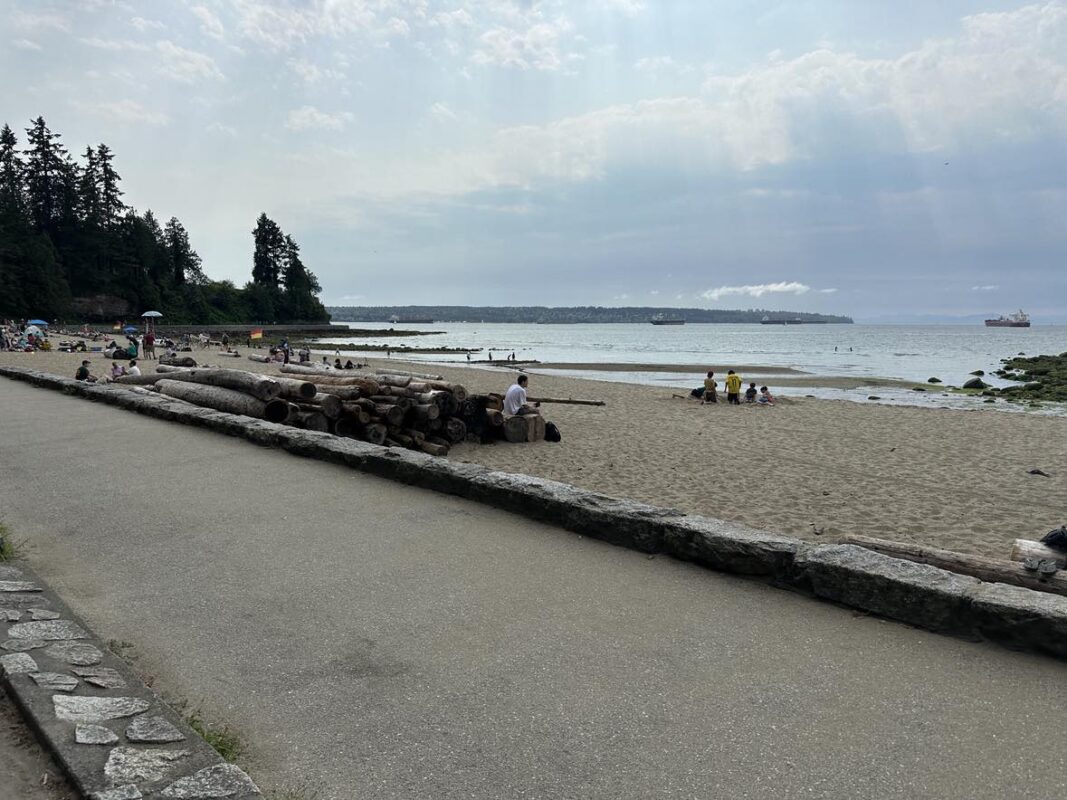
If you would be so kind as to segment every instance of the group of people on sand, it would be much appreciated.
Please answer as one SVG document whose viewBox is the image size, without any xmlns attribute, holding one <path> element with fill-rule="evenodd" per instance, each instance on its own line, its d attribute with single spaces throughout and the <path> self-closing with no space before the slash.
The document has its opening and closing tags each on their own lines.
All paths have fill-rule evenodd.
<svg viewBox="0 0 1067 800">
<path fill-rule="evenodd" d="M 0 324 L 0 351 L 33 352 L 39 350 L 51 350 L 51 344 L 48 340 L 46 331 L 25 321 L 3 320 Z"/>
<path fill-rule="evenodd" d="M 725 381 L 726 403 L 736 405 L 746 404 L 767 405 L 773 405 L 775 401 L 767 386 L 762 386 L 757 390 L 755 382 L 750 382 L 742 397 L 742 387 L 744 382 L 740 375 L 732 369 L 728 371 Z M 703 387 L 693 390 L 693 396 L 699 396 L 702 405 L 718 402 L 718 385 L 713 371 L 709 370 L 705 379 Z"/>
<path fill-rule="evenodd" d="M 140 376 L 142 373 L 137 363 L 136 359 L 130 359 L 127 365 L 124 366 L 116 361 L 112 365 L 107 376 L 108 383 L 124 376 Z M 99 381 L 100 377 L 92 374 L 90 369 L 91 363 L 89 360 L 83 360 L 76 371 L 75 376 L 76 380 L 94 383 Z"/>
</svg>

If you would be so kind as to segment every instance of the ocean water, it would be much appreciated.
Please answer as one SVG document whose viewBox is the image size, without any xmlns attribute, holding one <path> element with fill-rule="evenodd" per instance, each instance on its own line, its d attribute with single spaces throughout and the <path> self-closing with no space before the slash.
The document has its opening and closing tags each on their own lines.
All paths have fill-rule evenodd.
<svg viewBox="0 0 1067 800">
<path fill-rule="evenodd" d="M 321 340 L 325 351 L 329 342 L 375 342 L 394 346 L 483 348 L 471 358 L 484 359 L 490 350 L 499 359 L 514 351 L 517 358 L 559 363 L 634 363 L 633 369 L 616 372 L 570 370 L 562 373 L 605 380 L 617 380 L 681 388 L 699 385 L 700 374 L 641 371 L 639 364 L 706 364 L 726 367 L 738 365 L 793 369 L 817 377 L 886 378 L 923 382 L 935 376 L 947 384 L 961 385 L 975 369 L 991 373 L 1001 366 L 1001 360 L 1022 353 L 1030 355 L 1067 352 L 1067 326 L 1035 326 L 1027 329 L 989 328 L 982 326 L 804 325 L 788 326 L 689 324 L 678 326 L 654 326 L 650 324 L 603 324 L 551 325 L 468 323 L 409 325 L 420 330 L 439 331 L 439 335 L 397 338 L 357 339 L 342 336 Z M 801 386 L 782 388 L 781 393 L 864 400 L 874 393 L 886 402 L 974 407 L 974 400 L 947 396 L 934 390 L 925 394 L 885 387 L 842 390 Z M 410 354 L 402 357 L 434 363 L 467 363 L 463 355 Z M 389 329 L 389 324 L 343 323 L 363 329 Z M 774 372 L 752 377 L 773 387 Z M 1004 385 L 990 374 L 986 382 Z"/>
</svg>

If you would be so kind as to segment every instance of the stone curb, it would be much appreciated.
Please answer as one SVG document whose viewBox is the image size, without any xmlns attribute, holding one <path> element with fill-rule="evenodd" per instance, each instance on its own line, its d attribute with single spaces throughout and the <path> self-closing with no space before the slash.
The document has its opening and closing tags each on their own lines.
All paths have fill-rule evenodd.
<svg viewBox="0 0 1067 800">
<path fill-rule="evenodd" d="M 94 800 L 203 800 L 223 797 L 240 800 L 263 797 L 244 771 L 228 763 L 151 690 L 120 658 L 113 654 L 25 564 L 4 563 L 0 565 L 0 678 L 25 716 L 82 796 Z"/>
<path fill-rule="evenodd" d="M 897 559 L 850 545 L 817 545 L 700 516 L 592 492 L 568 484 L 451 461 L 416 452 L 392 449 L 354 440 L 207 409 L 162 396 L 135 393 L 116 386 L 86 383 L 28 369 L 0 367 L 0 375 L 118 406 L 161 419 L 203 427 L 309 458 L 340 464 L 374 475 L 480 502 L 620 546 L 688 561 L 716 570 L 759 577 L 821 598 L 933 631 L 975 640 L 988 639 L 1014 649 L 1035 651 L 1067 660 L 1067 598 L 1015 587 L 987 583 L 927 565 Z"/>
</svg>

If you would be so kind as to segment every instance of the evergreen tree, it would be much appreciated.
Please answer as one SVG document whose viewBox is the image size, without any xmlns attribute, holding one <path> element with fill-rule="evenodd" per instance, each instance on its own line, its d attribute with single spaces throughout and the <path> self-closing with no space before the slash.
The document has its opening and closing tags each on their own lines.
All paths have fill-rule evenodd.
<svg viewBox="0 0 1067 800">
<path fill-rule="evenodd" d="M 25 206 L 25 198 L 23 184 L 23 166 L 17 150 L 17 138 L 9 125 L 5 124 L 0 131 L 0 218 L 6 218 L 10 221 L 21 219 Z"/>
<path fill-rule="evenodd" d="M 39 230 L 49 232 L 56 230 L 61 213 L 61 195 L 64 182 L 70 177 L 66 151 L 59 142 L 60 137 L 49 130 L 43 118 L 39 116 L 27 130 L 28 151 L 25 173 L 27 199 L 32 224 Z"/>
<path fill-rule="evenodd" d="M 115 224 L 126 209 L 120 198 L 124 193 L 117 187 L 121 178 L 114 169 L 112 165 L 115 156 L 105 144 L 100 144 L 97 149 L 96 159 L 99 166 L 99 192 L 101 217 L 105 226 L 109 228 Z"/>
<path fill-rule="evenodd" d="M 285 254 L 285 238 L 279 226 L 262 212 L 253 231 L 254 246 L 252 280 L 254 284 L 266 287 L 278 288 L 281 280 Z"/>
<path fill-rule="evenodd" d="M 191 248 L 187 232 L 181 222 L 173 216 L 167 223 L 163 232 L 164 245 L 171 268 L 172 281 L 176 286 L 180 286 L 188 282 L 194 285 L 201 285 L 207 281 L 202 271 L 200 256 Z"/>
<path fill-rule="evenodd" d="M 101 222 L 101 206 L 99 188 L 99 169 L 96 154 L 92 147 L 88 146 L 83 156 L 85 164 L 82 169 L 79 181 L 79 202 L 82 221 L 91 227 L 99 226 Z"/>
</svg>

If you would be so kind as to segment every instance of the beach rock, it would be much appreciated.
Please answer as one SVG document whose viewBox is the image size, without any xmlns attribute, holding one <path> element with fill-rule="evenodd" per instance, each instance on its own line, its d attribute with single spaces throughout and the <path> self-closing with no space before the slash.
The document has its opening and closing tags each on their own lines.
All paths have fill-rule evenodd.
<svg viewBox="0 0 1067 800">
<path fill-rule="evenodd" d="M 931 377 L 930 379 L 929 377 L 927 382 L 933 384 L 937 384 L 942 383 L 941 379 L 935 377 Z"/>
<path fill-rule="evenodd" d="M 114 788 L 95 792 L 90 795 L 91 800 L 142 800 L 143 796 L 137 786 L 133 784 L 128 784 Z"/>
<path fill-rule="evenodd" d="M 5 564 L 0 564 L 0 580 L 5 581 L 15 581 L 22 580 L 24 576 L 21 570 L 13 566 Z"/>
<path fill-rule="evenodd" d="M 119 736 L 104 726 L 87 724 L 85 725 L 77 725 L 75 729 L 75 740 L 77 744 L 96 745 L 101 745 L 112 744 L 119 741 Z"/>
<path fill-rule="evenodd" d="M 1050 477 L 1050 475 L 1042 470 L 1037 468 L 1028 470 L 1028 474 L 1038 476 L 1046 477 Z"/>
<path fill-rule="evenodd" d="M 24 581 L 18 581 L 0 580 L 0 593 L 15 592 L 42 592 L 41 588 L 33 583 Z"/>
<path fill-rule="evenodd" d="M 104 768 L 105 776 L 114 783 L 127 782 L 143 782 L 160 781 L 166 779 L 177 763 L 190 755 L 189 750 L 166 750 L 125 747 L 116 747 L 111 752 Z"/>
<path fill-rule="evenodd" d="M 13 639 L 58 640 L 72 640 L 89 638 L 89 634 L 77 624 L 68 620 L 52 620 L 46 621 L 20 623 L 11 626 L 8 631 L 8 635 Z"/>
<path fill-rule="evenodd" d="M 0 644 L 0 648 L 10 651 L 21 652 L 44 647 L 48 645 L 47 641 L 36 639 L 10 639 Z"/>
<path fill-rule="evenodd" d="M 72 676 L 61 673 L 51 672 L 34 672 L 29 675 L 39 687 L 56 691 L 70 692 L 77 688 L 78 680 Z"/>
<path fill-rule="evenodd" d="M 989 388 L 987 384 L 979 378 L 976 377 L 969 380 L 964 383 L 962 388 L 967 389 L 984 389 Z"/>
<path fill-rule="evenodd" d="M 996 399 L 992 397 L 988 397 L 982 401 L 983 403 L 988 404 L 992 404 L 996 402 Z"/>
<path fill-rule="evenodd" d="M 92 697 L 56 695 L 52 697 L 57 719 L 78 723 L 93 723 L 133 716 L 147 711 L 150 706 L 149 702 L 139 698 L 129 697 Z"/>
<path fill-rule="evenodd" d="M 981 583 L 970 595 L 977 630 L 984 636 L 1012 648 L 1037 650 L 1061 658 L 1067 658 L 1067 597 L 999 583 Z"/>
<path fill-rule="evenodd" d="M 975 376 L 981 377 L 985 375 L 985 373 L 983 370 L 979 369 L 969 373 L 970 375 Z"/>
<path fill-rule="evenodd" d="M 809 545 L 798 551 L 795 562 L 797 573 L 796 582 L 808 588 L 817 596 L 914 625 L 940 632 L 966 634 L 973 632 L 968 620 L 969 593 L 980 584 L 978 579 L 949 572 L 929 565 L 893 558 L 854 545 Z"/>
<path fill-rule="evenodd" d="M 29 609 L 31 621 L 45 621 L 58 619 L 60 615 L 58 612 L 46 609 L 36 608 Z"/>
<path fill-rule="evenodd" d="M 105 667 L 82 667 L 71 670 L 77 675 L 83 678 L 86 683 L 102 688 L 109 689 L 126 688 L 127 682 L 117 670 Z"/>
<path fill-rule="evenodd" d="M 150 716 L 145 715 L 132 720 L 125 730 L 125 735 L 131 742 L 146 743 L 168 743 L 184 740 L 185 736 L 173 725 L 161 716 Z"/>
<path fill-rule="evenodd" d="M 174 800 L 207 800 L 238 795 L 258 794 L 258 788 L 240 768 L 232 764 L 219 764 L 202 770 L 181 779 L 164 788 L 162 797 Z"/>
<path fill-rule="evenodd" d="M 0 609 L 0 621 L 15 622 L 21 618 L 22 612 L 16 609 Z"/>
<path fill-rule="evenodd" d="M 23 653 L 14 653 L 0 656 L 0 675 L 8 675 L 33 673 L 38 671 L 38 667 L 35 660 L 27 654 Z"/>
<path fill-rule="evenodd" d="M 71 641 L 64 641 L 49 645 L 44 651 L 44 654 L 51 658 L 62 661 L 72 665 L 87 666 L 99 664 L 103 657 L 102 652 L 92 645 L 84 643 Z"/>
<path fill-rule="evenodd" d="M 883 399 L 879 396 L 873 395 L 871 395 L 867 397 L 868 400 L 875 401 Z"/>
<path fill-rule="evenodd" d="M 913 391 L 920 392 L 925 392 L 927 391 L 925 387 L 919 386 L 915 386 L 914 388 L 913 386 Z"/>
</svg>

